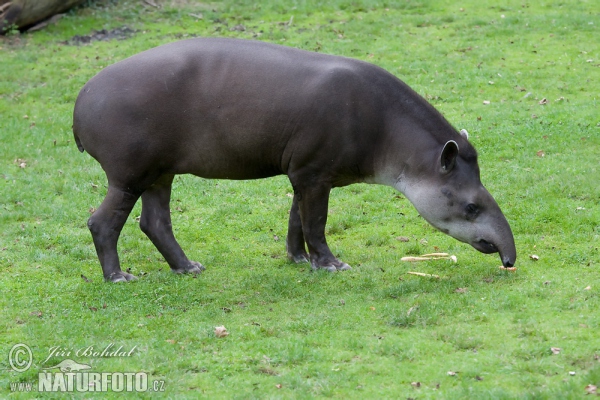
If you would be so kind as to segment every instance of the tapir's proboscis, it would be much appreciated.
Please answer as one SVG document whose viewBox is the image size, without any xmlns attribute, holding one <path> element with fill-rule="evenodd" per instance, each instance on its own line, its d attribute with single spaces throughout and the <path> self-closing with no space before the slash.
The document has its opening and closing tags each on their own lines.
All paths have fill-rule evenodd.
<svg viewBox="0 0 600 400">
<path fill-rule="evenodd" d="M 121 270 L 117 249 L 119 234 L 138 198 L 143 199 L 140 226 L 176 273 L 200 273 L 205 267 L 188 259 L 173 235 L 169 208 L 172 182 L 176 174 L 192 174 L 203 178 L 245 180 L 287 174 L 294 190 L 286 242 L 288 258 L 296 262 L 311 262 L 312 268 L 334 271 L 351 269 L 349 265 L 335 258 L 324 239 L 330 189 L 360 182 L 389 185 L 402 192 L 431 225 L 484 253 L 498 252 L 505 268 L 515 265 L 516 251 L 512 232 L 497 203 L 481 183 L 476 150 L 435 108 L 398 78 L 373 64 L 353 59 L 316 53 L 255 41 L 233 39 L 197 38 L 164 45 L 141 53 L 107 67 L 84 85 L 75 104 L 73 130 L 79 151 L 87 151 L 103 167 L 109 183 L 106 198 L 89 219 L 88 224 L 106 281 L 129 281 L 136 277 Z"/>
</svg>

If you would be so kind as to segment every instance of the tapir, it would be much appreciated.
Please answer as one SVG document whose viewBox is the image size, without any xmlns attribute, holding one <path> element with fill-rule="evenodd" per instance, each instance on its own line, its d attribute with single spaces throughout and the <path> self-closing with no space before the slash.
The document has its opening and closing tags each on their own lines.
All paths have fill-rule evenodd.
<svg viewBox="0 0 600 400">
<path fill-rule="evenodd" d="M 217 38 L 193 38 L 153 48 L 106 67 L 83 86 L 74 105 L 73 132 L 79 151 L 87 151 L 104 169 L 108 182 L 107 197 L 87 221 L 106 281 L 130 281 L 136 277 L 121 270 L 117 249 L 118 237 L 136 201 L 142 199 L 140 227 L 168 262 L 174 273 L 198 273 L 205 269 L 200 263 L 189 260 L 173 235 L 169 206 L 172 184 L 175 174 L 190 174 L 209 179 L 249 180 L 287 174 L 293 190 L 286 244 L 288 257 L 295 262 L 310 262 L 313 269 L 336 271 L 351 269 L 349 265 L 333 256 L 325 237 L 330 189 L 360 182 L 388 185 L 400 191 L 432 226 L 484 253 L 499 252 L 503 266 L 512 267 L 517 255 L 511 228 L 496 202 L 481 182 L 476 150 L 432 105 L 392 74 L 379 67 L 360 60 L 312 52 L 257 41 Z"/>
</svg>

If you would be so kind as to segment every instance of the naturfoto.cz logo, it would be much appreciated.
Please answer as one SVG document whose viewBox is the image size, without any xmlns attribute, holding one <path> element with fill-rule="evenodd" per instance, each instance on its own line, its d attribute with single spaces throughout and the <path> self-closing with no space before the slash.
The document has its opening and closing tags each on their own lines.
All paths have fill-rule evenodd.
<svg viewBox="0 0 600 400">
<path fill-rule="evenodd" d="M 147 372 L 93 372 L 90 365 L 77 362 L 71 359 L 65 359 L 57 364 L 43 369 L 44 371 L 38 373 L 38 380 L 37 384 L 29 382 L 14 382 L 10 384 L 11 392 L 30 392 L 34 391 L 43 392 L 161 392 L 165 390 L 164 381 L 160 380 L 149 381 Z M 9 353 L 9 363 L 13 371 L 20 373 L 27 371 L 33 363 L 33 353 L 28 345 L 20 343 L 13 346 Z M 78 351 L 74 354 L 84 353 L 81 355 L 91 353 L 95 356 L 111 357 L 122 357 L 131 356 L 135 347 L 128 352 L 123 350 L 122 346 L 112 352 L 108 351 L 115 346 L 111 343 L 101 352 L 92 351 L 92 346 L 87 347 L 83 352 Z M 59 346 L 50 349 L 50 354 L 44 362 L 48 361 L 53 356 L 70 356 L 71 352 L 64 349 L 58 352 Z"/>
</svg>

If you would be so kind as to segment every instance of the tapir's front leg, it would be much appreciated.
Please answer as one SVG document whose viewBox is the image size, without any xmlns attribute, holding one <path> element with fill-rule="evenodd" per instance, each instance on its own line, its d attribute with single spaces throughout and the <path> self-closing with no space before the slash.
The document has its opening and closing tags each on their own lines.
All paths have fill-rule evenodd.
<svg viewBox="0 0 600 400">
<path fill-rule="evenodd" d="M 309 252 L 311 265 L 313 269 L 325 269 L 331 272 L 352 269 L 349 265 L 337 259 L 331 252 L 326 242 L 325 235 L 325 229 L 327 218 L 328 205 L 329 195 L 331 187 L 323 184 L 309 186 L 295 187 L 295 197 L 297 197 L 304 236 Z"/>
<path fill-rule="evenodd" d="M 88 220 L 88 226 L 93 237 L 93 241 L 102 267 L 105 280 L 115 282 L 129 281 L 137 278 L 131 274 L 121 271 L 117 249 L 117 242 L 121 231 L 127 219 L 139 196 L 129 192 L 114 187 L 109 184 L 108 193 L 101 205 Z"/>
</svg>

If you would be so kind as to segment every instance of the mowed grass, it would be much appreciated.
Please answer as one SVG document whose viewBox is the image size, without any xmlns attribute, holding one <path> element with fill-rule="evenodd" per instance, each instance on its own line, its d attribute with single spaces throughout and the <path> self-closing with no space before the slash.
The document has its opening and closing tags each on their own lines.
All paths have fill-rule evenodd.
<svg viewBox="0 0 600 400">
<path fill-rule="evenodd" d="M 315 2 L 295 1 L 201 3 L 165 0 L 158 9 L 136 1 L 102 2 L 76 10 L 43 31 L 0 39 L 0 333 L 0 397 L 29 398 L 32 394 L 10 392 L 10 382 L 37 382 L 37 373 L 67 358 L 90 365 L 97 372 L 147 372 L 152 380 L 165 380 L 165 395 L 174 398 L 580 398 L 589 384 L 600 386 L 600 187 L 598 183 L 600 146 L 600 10 L 594 1 L 507 2 L 501 7 L 490 1 Z M 332 251 L 355 269 L 339 274 L 312 272 L 309 266 L 288 263 L 284 247 L 291 189 L 285 177 L 246 182 L 214 181 L 185 176 L 176 177 L 171 207 L 175 233 L 189 257 L 208 267 L 201 276 L 175 276 L 138 226 L 139 203 L 122 232 L 119 246 L 122 266 L 141 278 L 133 284 L 105 284 L 85 221 L 107 192 L 102 168 L 87 154 L 79 154 L 71 136 L 71 113 L 79 88 L 100 69 L 147 48 L 191 36 L 222 36 L 256 39 L 374 62 L 400 77 L 441 110 L 458 129 L 466 128 L 480 155 L 482 181 L 499 202 L 513 229 L 519 254 L 516 273 L 500 272 L 498 255 L 483 255 L 428 226 L 404 197 L 387 187 L 356 185 L 333 190 L 327 232 Z M 79 45 L 64 44 L 74 36 L 125 26 L 136 30 L 130 38 Z M 7 353 L 16 342 L 30 345 L 34 358 L 32 368 L 23 374 L 10 370 Z M 137 346 L 131 357 L 77 357 L 76 350 L 92 346 L 100 350 L 111 344 L 129 349 Z M 458 257 L 457 265 L 445 260 L 408 265 L 400 257 L 442 250 Z M 72 351 L 71 357 L 47 357 L 54 345 Z M 408 275 L 408 270 L 440 275 L 439 280 Z M 213 327 L 225 325 L 230 336 L 217 339 Z M 88 392 L 81 397 L 107 397 Z"/>
</svg>

